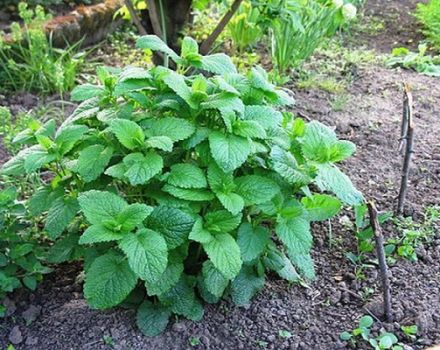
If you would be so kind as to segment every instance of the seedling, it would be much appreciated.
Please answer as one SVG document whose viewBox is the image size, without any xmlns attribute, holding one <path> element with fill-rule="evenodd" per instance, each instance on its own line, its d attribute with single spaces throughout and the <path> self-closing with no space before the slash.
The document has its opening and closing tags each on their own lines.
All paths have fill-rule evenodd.
<svg viewBox="0 0 440 350">
<path fill-rule="evenodd" d="M 292 337 L 292 333 L 286 330 L 279 330 L 279 332 L 278 333 L 281 338 L 288 338 Z"/>
<path fill-rule="evenodd" d="M 200 343 L 201 343 L 199 338 L 197 337 L 190 337 L 189 340 L 190 345 L 193 347 L 200 345 Z"/>
</svg>

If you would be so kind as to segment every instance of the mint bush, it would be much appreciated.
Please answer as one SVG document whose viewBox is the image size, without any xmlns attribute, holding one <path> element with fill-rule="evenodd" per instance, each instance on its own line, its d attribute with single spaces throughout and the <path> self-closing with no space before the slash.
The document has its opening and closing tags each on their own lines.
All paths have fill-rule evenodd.
<svg viewBox="0 0 440 350">
<path fill-rule="evenodd" d="M 238 74 L 229 57 L 223 54 L 200 56 L 194 39 L 184 38 L 180 57 L 155 36 L 143 36 L 138 41 L 138 48 L 161 51 L 177 64 L 176 72 L 162 66 L 149 69 L 130 67 L 121 70 L 101 68 L 97 72 L 102 85 L 80 85 L 72 93 L 72 100 L 83 101 L 72 115 L 57 129 L 52 121 L 35 131 L 27 131 L 23 142 L 31 144 L 3 166 L 2 173 L 13 176 L 44 171 L 52 174 L 45 187 L 40 188 L 29 201 L 35 214 L 44 216 L 46 234 L 55 241 L 51 254 L 54 263 L 83 256 L 85 272 L 84 295 L 93 308 L 103 309 L 126 303 L 139 305 L 137 317 L 139 328 L 147 335 L 153 336 L 164 330 L 172 313 L 199 321 L 203 315 L 202 300 L 212 304 L 229 295 L 237 305 L 245 305 L 264 285 L 266 271 L 271 270 L 290 282 L 315 278 L 310 252 L 312 245 L 311 222 L 326 220 L 338 213 L 342 204 L 357 205 L 363 201 L 363 197 L 335 164 L 352 155 L 356 148 L 351 142 L 339 140 L 331 129 L 316 121 L 308 123 L 278 110 L 293 103 L 289 94 L 269 83 L 265 70 L 255 68 L 246 76 Z"/>
</svg>

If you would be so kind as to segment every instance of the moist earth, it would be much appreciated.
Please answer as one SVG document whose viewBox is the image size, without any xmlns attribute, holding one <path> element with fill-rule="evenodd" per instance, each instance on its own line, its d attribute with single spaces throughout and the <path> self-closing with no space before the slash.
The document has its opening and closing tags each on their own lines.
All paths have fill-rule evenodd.
<svg viewBox="0 0 440 350">
<path fill-rule="evenodd" d="M 249 307 L 236 307 L 227 299 L 215 305 L 205 305 L 205 317 L 198 323 L 176 317 L 162 335 L 152 338 L 144 337 L 136 327 L 134 311 L 118 308 L 107 311 L 91 310 L 82 296 L 81 264 L 68 264 L 57 267 L 33 293 L 18 291 L 7 298 L 8 316 L 0 322 L 0 346 L 3 350 L 12 342 L 17 350 L 129 349 L 138 350 L 149 349 L 172 350 L 197 349 L 248 349 L 329 350 L 350 348 L 348 344 L 339 340 L 339 333 L 355 328 L 360 317 L 369 313 L 378 319 L 373 328 L 376 333 L 381 329 L 394 332 L 405 345 L 406 350 L 424 349 L 440 342 L 440 237 L 438 232 L 431 245 L 418 249 L 418 263 L 400 260 L 390 267 L 394 317 L 394 323 L 383 322 L 381 303 L 380 285 L 377 268 L 367 269 L 365 280 L 360 281 L 355 278 L 354 267 L 345 256 L 346 252 L 355 251 L 356 243 L 352 229 L 346 222 L 353 215 L 347 211 L 328 224 L 314 224 L 314 255 L 317 279 L 306 286 L 290 285 L 274 276 L 269 276 L 266 286 L 253 300 Z M 347 106 L 341 111 L 332 111 L 330 93 L 314 89 L 296 91 L 297 103 L 293 111 L 310 118 L 334 126 L 338 135 L 355 143 L 358 148 L 356 155 L 343 164 L 343 168 L 368 199 L 374 199 L 380 211 L 394 210 L 401 173 L 402 159 L 398 152 L 398 145 L 402 104 L 402 82 L 408 83 L 413 87 L 416 134 L 408 197 L 405 213 L 419 220 L 426 206 L 439 204 L 440 188 L 440 80 L 408 71 L 391 70 L 378 65 L 359 68 L 356 79 L 349 88 Z M 366 3 L 366 14 L 385 21 L 386 28 L 377 35 L 357 34 L 369 48 L 388 53 L 396 42 L 404 46 L 414 42 L 419 36 L 414 18 L 407 14 L 413 11 L 416 1 L 391 1 L 371 0 Z M 414 341 L 400 333 L 400 326 L 414 324 L 419 327 L 418 340 Z M 0 146 L 0 163 L 6 159 L 6 152 Z M 385 227 L 385 236 L 395 234 L 390 227 Z M 365 297 L 365 288 L 371 288 L 372 296 Z M 397 15 L 388 14 L 389 6 Z M 330 245 L 329 236 L 330 228 L 333 238 Z M 278 331 L 288 331 L 284 337 Z"/>
</svg>

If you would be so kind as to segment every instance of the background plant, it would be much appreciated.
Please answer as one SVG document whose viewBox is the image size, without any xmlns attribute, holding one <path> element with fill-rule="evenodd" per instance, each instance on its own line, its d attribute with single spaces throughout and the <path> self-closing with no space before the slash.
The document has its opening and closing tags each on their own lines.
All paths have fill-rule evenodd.
<svg viewBox="0 0 440 350">
<path fill-rule="evenodd" d="M 27 3 L 19 3 L 19 15 L 23 22 L 23 27 L 16 23 L 11 24 L 11 41 L 6 41 L 0 35 L 0 79 L 2 83 L 1 89 L 6 92 L 21 91 L 32 91 L 44 94 L 58 93 L 62 95 L 73 88 L 77 72 L 83 62 L 83 55 L 78 53 L 79 42 L 65 50 L 54 48 L 51 43 L 51 38 L 46 36 L 43 26 L 48 17 L 41 6 L 37 6 L 34 10 L 28 9 Z"/>
<path fill-rule="evenodd" d="M 157 50 L 168 55 L 177 65 L 177 72 L 158 66 L 149 70 L 128 67 L 120 71 L 101 68 L 97 71 L 102 85 L 83 85 L 73 90 L 71 99 L 82 102 L 74 113 L 57 129 L 54 122 L 48 122 L 36 131 L 29 130 L 28 146 L 3 166 L 3 174 L 13 176 L 27 173 L 50 172 L 52 177 L 45 175 L 47 184 L 36 191 L 29 202 L 35 216 L 42 215 L 48 237 L 55 241 L 52 261 L 64 261 L 83 255 L 86 275 L 84 293 L 91 306 L 102 310 L 124 302 L 138 305 L 137 324 L 146 335 L 155 335 L 164 330 L 172 313 L 198 320 L 204 315 L 201 300 L 212 303 L 229 294 L 237 305 L 245 305 L 264 286 L 266 270 L 272 270 L 291 282 L 315 277 L 310 251 L 312 246 L 311 222 L 326 220 L 337 214 L 343 204 L 358 205 L 364 198 L 335 164 L 349 157 L 356 149 L 351 142 L 338 140 L 334 132 L 319 122 L 308 123 L 276 110 L 293 102 L 289 94 L 269 83 L 266 72 L 259 67 L 244 75 L 238 74 L 229 57 L 223 54 L 200 56 L 196 41 L 190 38 L 183 39 L 182 54 L 178 55 L 156 36 L 143 36 L 136 42 L 139 48 Z M 315 193 L 317 189 L 335 194 Z M 212 73 L 208 79 L 201 71 Z M 185 76 L 190 69 L 194 74 Z"/>
<path fill-rule="evenodd" d="M 429 0 L 428 3 L 423 3 L 421 2 L 417 4 L 417 9 L 415 15 L 423 27 L 423 32 L 431 44 L 433 44 L 436 49 L 440 50 L 440 0 Z"/>
<path fill-rule="evenodd" d="M 440 56 L 426 55 L 427 48 L 427 44 L 421 44 L 418 48 L 418 52 L 410 52 L 407 48 L 401 47 L 393 49 L 391 55 L 386 62 L 387 65 L 391 67 L 401 67 L 407 69 L 412 69 L 422 74 L 430 76 L 440 76 Z"/>
</svg>

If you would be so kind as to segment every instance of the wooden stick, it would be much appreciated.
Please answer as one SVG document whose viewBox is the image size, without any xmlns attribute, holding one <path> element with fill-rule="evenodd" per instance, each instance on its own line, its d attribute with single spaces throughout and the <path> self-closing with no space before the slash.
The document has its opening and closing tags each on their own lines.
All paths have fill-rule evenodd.
<svg viewBox="0 0 440 350">
<path fill-rule="evenodd" d="M 401 177 L 401 183 L 398 198 L 397 210 L 396 211 L 397 215 L 402 215 L 405 201 L 407 193 L 409 174 L 410 167 L 413 151 L 414 135 L 413 114 L 413 110 L 412 106 L 413 102 L 410 86 L 407 84 L 405 84 L 404 95 L 404 114 L 402 122 L 402 139 L 400 140 L 404 141 L 405 147 L 405 152 L 403 165 Z M 401 145 L 403 149 L 403 142 Z"/>
<path fill-rule="evenodd" d="M 230 20 L 238 9 L 243 0 L 235 0 L 228 11 L 226 13 L 217 25 L 213 31 L 208 37 L 205 41 L 203 41 L 200 47 L 200 53 L 204 55 L 208 54 L 213 44 L 218 37 L 224 29 Z"/>
<path fill-rule="evenodd" d="M 376 244 L 376 249 L 379 265 L 382 283 L 384 304 L 384 309 L 386 317 L 388 322 L 391 322 L 393 317 L 392 312 L 391 292 L 385 253 L 384 248 L 384 240 L 382 232 L 378 219 L 378 214 L 374 202 L 371 201 L 367 203 L 369 214 L 370 224 L 374 233 L 375 240 Z"/>
<path fill-rule="evenodd" d="M 147 35 L 147 31 L 146 30 L 142 24 L 138 15 L 137 14 L 135 9 L 131 0 L 124 0 L 124 2 L 130 14 L 130 15 L 132 22 L 136 27 L 141 35 Z"/>
<path fill-rule="evenodd" d="M 408 122 L 411 116 L 412 112 L 412 103 L 413 105 L 411 90 L 409 84 L 405 83 L 403 85 L 404 87 L 403 108 L 401 128 L 401 133 L 399 141 L 399 152 L 403 152 L 404 147 L 408 128 Z"/>
</svg>

